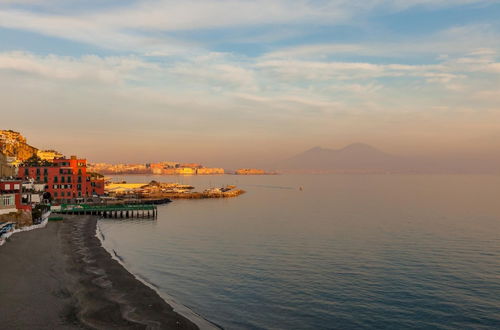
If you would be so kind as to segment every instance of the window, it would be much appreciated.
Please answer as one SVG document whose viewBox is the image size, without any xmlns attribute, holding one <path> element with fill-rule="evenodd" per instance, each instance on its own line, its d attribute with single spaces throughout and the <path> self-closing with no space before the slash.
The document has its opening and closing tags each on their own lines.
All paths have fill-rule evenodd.
<svg viewBox="0 0 500 330">
<path fill-rule="evenodd" d="M 58 197 L 58 193 L 56 192 L 54 192 L 54 197 L 58 198 L 56 197 Z"/>
<path fill-rule="evenodd" d="M 36 170 L 36 174 L 39 175 L 40 175 L 40 168 L 37 168 Z"/>
<path fill-rule="evenodd" d="M 47 176 L 48 175 L 48 171 L 47 168 L 44 168 L 44 175 Z"/>
<path fill-rule="evenodd" d="M 29 176 L 29 169 L 27 168 L 25 168 L 24 172 L 25 176 Z"/>
<path fill-rule="evenodd" d="M 65 183 L 65 177 L 63 176 L 61 176 L 61 183 Z"/>
<path fill-rule="evenodd" d="M 82 170 L 80 169 L 78 169 L 78 175 L 82 175 Z"/>
<path fill-rule="evenodd" d="M 44 178 L 44 183 L 48 183 L 48 178 L 46 175 Z"/>
<path fill-rule="evenodd" d="M 20 185 L 18 184 L 14 184 L 14 188 L 12 189 L 17 190 L 21 189 L 20 188 Z"/>
<path fill-rule="evenodd" d="M 10 190 L 10 184 L 5 184 L 5 190 Z"/>
<path fill-rule="evenodd" d="M 72 179 L 71 181 L 71 176 L 68 176 L 67 178 L 67 182 L 70 183 L 71 183 Z"/>
<path fill-rule="evenodd" d="M 15 205 L 15 200 L 13 195 L 2 195 L 0 199 L 0 206 L 11 206 Z"/>
<path fill-rule="evenodd" d="M 57 183 L 58 181 L 58 177 L 56 176 L 54 176 L 54 183 Z"/>
<path fill-rule="evenodd" d="M 80 175 L 78 178 L 78 183 L 81 183 L 82 182 L 82 178 Z"/>
<path fill-rule="evenodd" d="M 82 189 L 82 185 L 81 184 L 77 184 L 77 190 L 81 190 Z"/>
</svg>

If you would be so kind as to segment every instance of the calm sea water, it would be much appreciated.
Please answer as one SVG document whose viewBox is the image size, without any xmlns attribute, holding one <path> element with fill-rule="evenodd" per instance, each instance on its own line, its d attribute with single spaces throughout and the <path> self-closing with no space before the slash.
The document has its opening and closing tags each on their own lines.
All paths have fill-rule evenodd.
<svg viewBox="0 0 500 330">
<path fill-rule="evenodd" d="M 370 328 L 399 329 L 408 328 L 463 329 L 500 328 L 500 177 L 487 176 L 310 175 L 253 176 L 228 176 L 204 177 L 152 177 L 131 176 L 124 178 L 129 182 L 147 182 L 152 179 L 188 183 L 200 188 L 234 183 L 248 192 L 235 199 L 177 201 L 160 207 L 158 220 L 101 220 L 100 225 L 108 245 L 122 257 L 126 267 L 194 311 L 227 329 L 337 329 Z"/>
</svg>

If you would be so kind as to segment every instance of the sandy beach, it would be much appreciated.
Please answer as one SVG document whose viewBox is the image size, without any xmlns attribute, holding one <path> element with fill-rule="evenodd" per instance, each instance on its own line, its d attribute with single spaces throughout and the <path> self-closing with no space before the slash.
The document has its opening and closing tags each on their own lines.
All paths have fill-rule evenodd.
<svg viewBox="0 0 500 330">
<path fill-rule="evenodd" d="M 10 329 L 199 329 L 196 325 L 173 310 L 156 292 L 139 281 L 108 254 L 102 247 L 99 239 L 95 237 L 96 219 L 92 217 L 66 217 L 65 222 L 49 223 L 46 228 L 13 235 L 5 245 L 0 248 L 0 312 L 1 328 Z"/>
</svg>

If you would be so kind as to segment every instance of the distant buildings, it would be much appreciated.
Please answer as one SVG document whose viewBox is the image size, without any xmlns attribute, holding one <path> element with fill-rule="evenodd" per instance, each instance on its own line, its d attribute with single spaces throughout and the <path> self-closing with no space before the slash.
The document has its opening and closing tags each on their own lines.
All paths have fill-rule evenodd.
<svg viewBox="0 0 500 330">
<path fill-rule="evenodd" d="M 28 159 L 37 153 L 38 149 L 27 144 L 26 138 L 19 133 L 11 130 L 0 130 L 0 152 L 9 157 L 14 157 L 14 160 L 17 161 L 14 165 L 20 164 L 19 163 Z"/>
<path fill-rule="evenodd" d="M 223 168 L 207 168 L 200 164 L 194 163 L 188 163 L 164 162 L 159 163 L 155 163 L 149 164 L 150 169 L 152 174 L 165 175 L 209 175 L 224 174 L 225 172 Z"/>
<path fill-rule="evenodd" d="M 63 158 L 64 156 L 60 153 L 54 150 L 38 150 L 37 155 L 41 160 L 50 161 L 52 161 L 57 158 Z"/>
<path fill-rule="evenodd" d="M 162 162 L 158 163 L 144 164 L 111 164 L 101 163 L 88 165 L 90 170 L 104 174 L 145 174 L 168 175 L 209 175 L 224 174 L 225 172 L 223 168 L 207 168 L 200 164 L 194 163 L 163 162 Z"/>
<path fill-rule="evenodd" d="M 151 172 L 149 168 L 144 164 L 117 164 L 98 163 L 94 164 L 88 164 L 88 170 L 94 172 L 105 174 L 150 174 Z"/>
<path fill-rule="evenodd" d="M 225 172 L 226 171 L 222 168 L 200 168 L 198 169 L 197 170 L 197 174 L 200 175 L 211 175 L 224 174 Z"/>
<path fill-rule="evenodd" d="M 33 179 L 38 183 L 43 183 L 46 187 L 45 191 L 50 193 L 50 197 L 54 200 L 62 202 L 69 202 L 74 199 L 104 194 L 104 179 L 95 173 L 87 172 L 87 164 L 86 159 L 79 159 L 75 156 L 71 156 L 69 159 L 65 158 L 59 158 L 55 159 L 51 162 L 23 163 L 18 170 L 18 176 L 24 178 L 29 178 Z"/>
<path fill-rule="evenodd" d="M 235 174 L 240 175 L 262 175 L 267 174 L 264 170 L 258 169 L 238 169 L 235 173 Z"/>
</svg>

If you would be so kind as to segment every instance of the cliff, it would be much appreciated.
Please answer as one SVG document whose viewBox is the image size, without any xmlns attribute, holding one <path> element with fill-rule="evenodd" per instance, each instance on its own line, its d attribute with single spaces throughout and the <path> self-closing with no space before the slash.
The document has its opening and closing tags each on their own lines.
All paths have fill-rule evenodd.
<svg viewBox="0 0 500 330">
<path fill-rule="evenodd" d="M 9 157 L 15 157 L 19 161 L 24 161 L 37 154 L 38 149 L 27 144 L 26 138 L 19 133 L 11 130 L 0 130 L 0 152 L 4 154 Z"/>
</svg>

